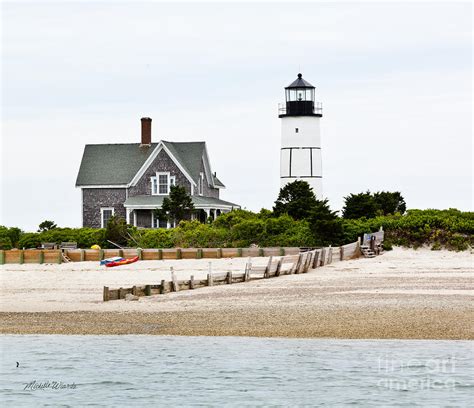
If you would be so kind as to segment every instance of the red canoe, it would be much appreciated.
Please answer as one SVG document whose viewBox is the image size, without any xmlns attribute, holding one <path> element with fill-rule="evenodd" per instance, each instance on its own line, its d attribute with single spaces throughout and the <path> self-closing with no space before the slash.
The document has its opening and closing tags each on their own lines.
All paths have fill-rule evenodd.
<svg viewBox="0 0 474 408">
<path fill-rule="evenodd" d="M 106 267 L 112 267 L 124 265 L 133 263 L 138 261 L 139 259 L 139 257 L 137 255 L 136 257 L 122 260 L 123 261 L 110 262 L 105 264 Z"/>
</svg>

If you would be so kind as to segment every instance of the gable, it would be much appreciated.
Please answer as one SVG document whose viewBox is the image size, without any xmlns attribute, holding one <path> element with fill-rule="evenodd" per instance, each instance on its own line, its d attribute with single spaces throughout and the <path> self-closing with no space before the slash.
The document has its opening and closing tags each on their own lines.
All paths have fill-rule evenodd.
<svg viewBox="0 0 474 408">
<path fill-rule="evenodd" d="M 140 177 L 135 181 L 129 189 L 129 196 L 144 195 L 152 195 L 151 186 L 151 178 L 156 176 L 156 172 L 169 172 L 170 176 L 174 176 L 176 181 L 176 185 L 183 186 L 190 195 L 192 191 L 191 183 L 186 175 L 181 170 L 175 162 L 165 150 L 160 148 L 156 155 L 153 159 L 141 173 Z"/>
</svg>

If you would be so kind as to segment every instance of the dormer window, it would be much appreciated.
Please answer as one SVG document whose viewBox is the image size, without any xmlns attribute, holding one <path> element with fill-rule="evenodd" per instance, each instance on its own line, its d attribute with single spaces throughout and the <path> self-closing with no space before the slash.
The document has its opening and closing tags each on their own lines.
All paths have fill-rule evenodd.
<svg viewBox="0 0 474 408">
<path fill-rule="evenodd" d="M 203 195 L 204 177 L 204 173 L 201 172 L 200 175 L 198 182 L 198 194 L 202 196 Z"/>
<path fill-rule="evenodd" d="M 174 185 L 175 178 L 170 176 L 170 172 L 158 172 L 155 177 L 151 178 L 152 191 L 152 195 L 168 195 L 170 190 L 170 185 Z"/>
</svg>

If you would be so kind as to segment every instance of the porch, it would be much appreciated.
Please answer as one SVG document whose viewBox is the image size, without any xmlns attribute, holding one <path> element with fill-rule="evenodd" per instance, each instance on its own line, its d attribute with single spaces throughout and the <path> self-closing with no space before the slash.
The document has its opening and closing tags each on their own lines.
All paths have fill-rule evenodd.
<svg viewBox="0 0 474 408">
<path fill-rule="evenodd" d="M 165 196 L 146 196 L 141 196 L 128 197 L 124 204 L 126 212 L 126 219 L 127 223 L 141 228 L 170 228 L 176 225 L 166 221 L 161 221 L 156 218 L 154 214 L 154 209 L 160 209 Z M 192 196 L 192 200 L 194 205 L 195 210 L 190 214 L 188 219 L 192 220 L 196 219 L 203 223 L 210 218 L 213 220 L 222 214 L 227 213 L 235 209 L 239 209 L 240 206 L 217 198 L 200 196 Z"/>
</svg>

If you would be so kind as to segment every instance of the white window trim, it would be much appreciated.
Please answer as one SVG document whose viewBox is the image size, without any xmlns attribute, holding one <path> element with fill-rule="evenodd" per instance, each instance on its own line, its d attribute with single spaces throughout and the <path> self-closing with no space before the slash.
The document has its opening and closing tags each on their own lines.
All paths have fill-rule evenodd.
<svg viewBox="0 0 474 408">
<path fill-rule="evenodd" d="M 101 216 L 101 228 L 105 228 L 104 223 L 103 212 L 107 210 L 111 210 L 112 212 L 112 216 L 116 215 L 115 214 L 115 209 L 112 207 L 102 207 L 100 208 Z"/>
<path fill-rule="evenodd" d="M 204 190 L 204 173 L 202 172 L 200 172 L 200 176 L 198 186 L 199 187 L 198 191 L 198 195 L 203 196 Z"/>
<path fill-rule="evenodd" d="M 156 172 L 155 176 L 151 177 L 151 195 L 169 195 L 171 183 L 171 177 L 170 172 Z M 168 192 L 166 193 L 159 193 L 159 176 L 162 175 L 166 175 L 168 180 L 168 189 L 167 187 Z M 153 191 L 153 187 L 154 179 L 156 179 L 157 183 L 157 191 L 155 192 Z"/>
</svg>

